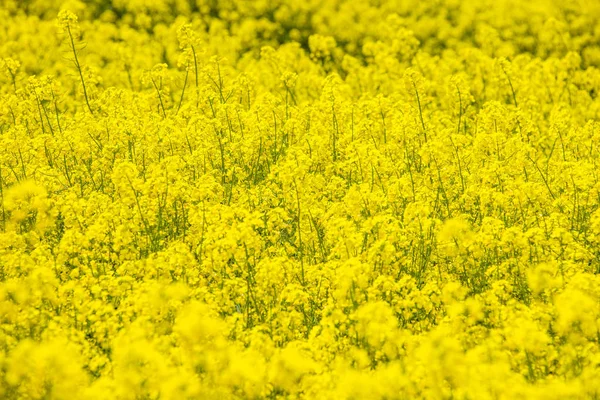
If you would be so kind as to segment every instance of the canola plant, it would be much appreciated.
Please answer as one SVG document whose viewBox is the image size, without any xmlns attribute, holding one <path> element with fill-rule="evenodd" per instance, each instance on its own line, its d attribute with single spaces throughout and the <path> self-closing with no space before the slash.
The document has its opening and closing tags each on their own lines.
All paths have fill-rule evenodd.
<svg viewBox="0 0 600 400">
<path fill-rule="evenodd" d="M 0 399 L 102 399 L 600 399 L 600 28 L 600 2 L 579 0 L 255 0 L 0 0 Z"/>
</svg>

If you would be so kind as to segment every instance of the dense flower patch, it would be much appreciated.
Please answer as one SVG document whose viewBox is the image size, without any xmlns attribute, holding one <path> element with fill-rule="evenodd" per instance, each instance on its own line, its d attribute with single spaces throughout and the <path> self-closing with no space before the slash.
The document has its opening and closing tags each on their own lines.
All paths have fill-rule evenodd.
<svg viewBox="0 0 600 400">
<path fill-rule="evenodd" d="M 0 5 L 0 313 L 0 397 L 4 399 L 415 399 L 600 399 L 600 79 L 600 3 L 592 1 L 512 0 L 306 0 L 1 0 Z"/>
</svg>

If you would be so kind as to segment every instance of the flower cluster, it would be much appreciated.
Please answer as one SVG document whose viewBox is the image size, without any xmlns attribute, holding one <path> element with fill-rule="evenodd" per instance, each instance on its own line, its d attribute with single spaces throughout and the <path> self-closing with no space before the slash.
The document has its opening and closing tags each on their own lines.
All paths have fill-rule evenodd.
<svg viewBox="0 0 600 400">
<path fill-rule="evenodd" d="M 99 399 L 573 399 L 600 398 L 600 30 L 596 29 L 600 8 L 596 3 L 543 0 L 403 1 L 185 0 L 4 0 L 0 9 L 5 28 L 0 29 L 0 399 Z"/>
</svg>

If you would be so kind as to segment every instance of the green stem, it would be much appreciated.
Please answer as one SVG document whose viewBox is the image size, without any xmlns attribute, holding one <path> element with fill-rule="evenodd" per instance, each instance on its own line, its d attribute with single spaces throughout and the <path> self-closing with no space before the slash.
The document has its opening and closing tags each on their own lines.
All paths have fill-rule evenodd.
<svg viewBox="0 0 600 400">
<path fill-rule="evenodd" d="M 69 36 L 71 44 L 71 48 L 73 52 L 74 56 L 74 61 L 76 66 L 79 73 L 83 88 L 84 95 L 87 107 L 91 114 L 94 115 L 90 104 L 86 86 L 81 67 L 77 54 L 73 36 L 69 25 L 67 25 L 67 29 Z"/>
</svg>

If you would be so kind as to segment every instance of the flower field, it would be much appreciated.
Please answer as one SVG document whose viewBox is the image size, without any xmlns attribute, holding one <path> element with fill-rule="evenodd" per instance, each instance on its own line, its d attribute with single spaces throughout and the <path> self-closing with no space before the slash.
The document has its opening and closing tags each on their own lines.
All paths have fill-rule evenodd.
<svg viewBox="0 0 600 400">
<path fill-rule="evenodd" d="M 585 0 L 255 0 L 0 0 L 0 398 L 34 400 L 335 399 L 600 399 L 600 2 Z"/>
</svg>

